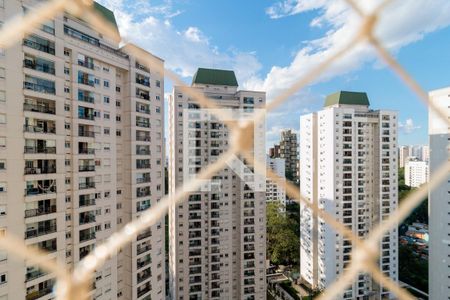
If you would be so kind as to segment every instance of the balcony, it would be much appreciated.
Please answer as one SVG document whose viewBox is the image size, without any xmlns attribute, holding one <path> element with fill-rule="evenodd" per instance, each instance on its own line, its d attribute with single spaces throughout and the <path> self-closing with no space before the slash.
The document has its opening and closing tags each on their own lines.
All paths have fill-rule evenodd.
<svg viewBox="0 0 450 300">
<path fill-rule="evenodd" d="M 79 154 L 94 155 L 95 153 L 95 149 L 93 148 L 79 148 Z"/>
<path fill-rule="evenodd" d="M 142 91 L 144 90 L 137 89 L 136 92 L 136 97 L 142 99 L 146 100 L 150 100 L 150 96 L 148 92 L 146 91 Z"/>
<path fill-rule="evenodd" d="M 25 146 L 24 149 L 24 153 L 27 154 L 56 154 L 56 147 L 37 146 Z"/>
<path fill-rule="evenodd" d="M 147 87 L 150 87 L 150 78 L 146 76 L 141 76 L 143 75 L 136 74 L 136 83 L 139 84 L 143 85 Z"/>
<path fill-rule="evenodd" d="M 140 148 L 137 147 L 136 150 L 136 155 L 150 155 L 150 151 L 149 147 L 143 148 L 144 147 Z"/>
<path fill-rule="evenodd" d="M 80 231 L 79 241 L 80 243 L 85 242 L 87 241 L 96 239 L 96 233 L 94 232 L 89 232 L 85 233 L 82 231 Z"/>
<path fill-rule="evenodd" d="M 25 189 L 25 196 L 32 196 L 36 195 L 47 194 L 56 193 L 56 186 L 54 185 L 50 185 L 50 183 L 46 184 L 41 184 L 37 183 L 39 184 L 35 187 L 29 187 Z"/>
<path fill-rule="evenodd" d="M 56 213 L 56 205 L 52 205 L 48 206 L 44 206 L 33 209 L 29 209 L 25 210 L 25 218 L 35 217 L 38 216 L 45 215 L 49 214 Z"/>
<path fill-rule="evenodd" d="M 149 268 L 137 274 L 137 282 L 140 283 L 148 279 L 152 276 L 151 269 L 152 268 Z"/>
<path fill-rule="evenodd" d="M 88 212 L 83 212 L 79 214 L 79 225 L 83 225 L 91 223 L 96 222 L 96 219 L 95 212 L 90 211 Z"/>
<path fill-rule="evenodd" d="M 55 94 L 56 90 L 54 86 L 47 86 L 47 85 L 30 82 L 25 81 L 24 84 L 24 89 L 30 90 L 43 93 L 50 94 Z"/>
<path fill-rule="evenodd" d="M 79 165 L 79 172 L 90 172 L 95 171 L 95 165 Z"/>
<path fill-rule="evenodd" d="M 152 236 L 152 233 L 150 229 L 148 229 L 143 232 L 137 235 L 137 239 L 138 241 Z"/>
<path fill-rule="evenodd" d="M 136 135 L 136 139 L 137 141 L 150 142 L 151 140 L 150 135 Z"/>
<path fill-rule="evenodd" d="M 138 298 L 142 296 L 151 291 L 152 288 L 150 283 L 149 282 L 144 285 L 138 288 L 137 292 L 137 296 Z"/>
<path fill-rule="evenodd" d="M 41 289 L 37 291 L 33 291 L 27 294 L 26 296 L 26 300 L 34 300 L 42 297 L 51 293 L 52 293 L 53 289 L 53 287 L 47 287 L 42 289 Z"/>
<path fill-rule="evenodd" d="M 135 62 L 135 67 L 140 70 L 144 71 L 148 73 L 150 73 L 150 72 L 149 68 L 144 66 L 137 62 Z"/>
<path fill-rule="evenodd" d="M 136 125 L 137 127 L 150 128 L 150 123 L 149 121 L 137 120 L 136 121 Z"/>
<path fill-rule="evenodd" d="M 78 133 L 79 137 L 89 137 L 94 138 L 95 136 L 95 132 L 93 131 L 86 130 L 79 128 Z"/>
<path fill-rule="evenodd" d="M 95 188 L 95 182 L 80 182 L 79 185 L 79 190 L 88 189 Z"/>
<path fill-rule="evenodd" d="M 145 266 L 146 266 L 152 262 L 150 254 L 147 254 L 147 255 L 143 257 L 138 259 L 136 263 L 137 267 L 137 269 L 139 269 Z"/>
<path fill-rule="evenodd" d="M 144 245 L 146 246 L 137 247 L 137 251 L 136 249 L 137 255 L 139 255 L 146 252 L 151 250 L 152 249 L 151 245 Z"/>
<path fill-rule="evenodd" d="M 90 103 L 94 103 L 95 100 L 94 93 L 86 91 L 80 90 L 78 92 L 78 101 Z"/>
<path fill-rule="evenodd" d="M 136 197 L 142 197 L 151 196 L 151 192 L 149 187 L 144 187 L 146 188 L 137 188 L 136 191 Z"/>
<path fill-rule="evenodd" d="M 84 207 L 89 206 L 96 205 L 96 201 L 95 197 L 92 197 L 88 195 L 80 195 L 79 198 L 79 207 Z"/>
<path fill-rule="evenodd" d="M 151 182 L 151 180 L 150 176 L 142 176 L 144 177 L 140 177 L 136 178 L 136 184 L 149 183 Z"/>
<path fill-rule="evenodd" d="M 27 239 L 49 234 L 54 233 L 57 231 L 56 224 L 51 224 L 53 225 L 43 226 L 38 226 L 38 228 L 28 229 L 27 230 L 25 233 L 25 239 Z"/>
<path fill-rule="evenodd" d="M 77 61 L 79 66 L 82 66 L 93 70 L 94 69 L 94 65 L 93 60 L 92 58 L 88 58 L 84 60 L 77 59 L 79 60 Z"/>
<path fill-rule="evenodd" d="M 51 106 L 43 104 L 34 104 L 25 102 L 23 107 L 24 111 L 38 112 L 42 113 L 51 114 L 55 114 L 56 111 L 54 106 Z"/>
<path fill-rule="evenodd" d="M 39 269 L 33 269 L 29 271 L 26 274 L 25 282 L 27 282 L 36 279 L 45 275 L 49 273 L 43 271 Z"/>
<path fill-rule="evenodd" d="M 39 61 L 39 59 L 34 60 L 30 59 L 25 59 L 23 64 L 25 68 L 27 68 L 53 75 L 55 74 L 55 70 L 54 65 L 52 62 L 49 62 Z"/>
<path fill-rule="evenodd" d="M 25 125 L 24 126 L 24 132 L 35 133 L 41 133 L 52 134 L 56 134 L 56 127 L 50 126 L 46 125 L 48 124 L 32 125 L 27 124 Z"/>
<path fill-rule="evenodd" d="M 24 172 L 25 175 L 29 175 L 46 174 L 55 174 L 56 172 L 56 165 L 51 165 L 53 166 L 37 167 L 25 167 Z"/>
<path fill-rule="evenodd" d="M 149 160 L 145 161 L 138 161 L 137 159 L 136 164 L 136 168 L 139 169 L 146 169 L 151 167 Z"/>
<path fill-rule="evenodd" d="M 23 45 L 28 47 L 34 49 L 50 54 L 54 55 L 55 53 L 55 48 L 54 43 L 43 39 L 36 36 L 31 35 L 26 38 L 24 38 L 23 43 Z"/>
</svg>

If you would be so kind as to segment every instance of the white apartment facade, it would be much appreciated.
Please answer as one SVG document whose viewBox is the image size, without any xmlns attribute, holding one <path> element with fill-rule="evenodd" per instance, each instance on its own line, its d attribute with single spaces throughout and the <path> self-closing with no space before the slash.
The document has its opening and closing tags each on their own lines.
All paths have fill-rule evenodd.
<svg viewBox="0 0 450 300">
<path fill-rule="evenodd" d="M 163 193 L 163 161 L 164 156 L 163 131 L 163 75 L 140 64 L 136 59 L 125 54 L 117 44 L 105 38 L 81 20 L 67 14 L 59 14 L 54 19 L 31 31 L 22 41 L 5 50 L 0 58 L 0 227 L 2 232 L 22 238 L 26 244 L 38 247 L 48 252 L 48 259 L 54 259 L 71 269 L 95 247 L 162 197 Z M 164 227 L 159 223 L 143 232 L 96 271 L 91 296 L 96 299 L 165 299 L 164 281 Z M 22 260 L 15 260 L 2 253 L 0 265 L 0 299 L 51 299 L 55 277 Z M 1 8 L 0 21 L 28 12 L 32 13 L 33 7 L 42 1 L 4 0 Z M 95 9 L 117 28 L 114 13 L 95 2 Z M 162 66 L 164 62 L 159 59 L 158 63 Z"/>
<path fill-rule="evenodd" d="M 414 187 L 418 187 L 422 185 L 423 184 L 428 182 L 429 174 L 429 170 L 428 163 L 424 161 L 420 161 L 416 159 L 417 160 L 408 160 L 405 165 L 404 178 L 405 176 L 405 183 L 407 186 Z"/>
<path fill-rule="evenodd" d="M 178 300 L 197 299 L 266 299 L 265 259 L 266 243 L 265 187 L 261 190 L 254 190 L 235 172 L 228 166 L 213 176 L 210 189 L 192 191 L 183 204 L 171 206 L 169 212 L 169 234 L 170 238 L 169 263 L 171 297 Z M 169 162 L 169 191 L 171 195 L 185 182 L 186 174 L 191 175 L 217 160 L 220 154 L 229 148 L 229 133 L 226 127 L 215 119 L 205 120 L 196 119 L 202 113 L 198 104 L 181 87 L 175 86 L 169 102 L 169 125 L 170 139 Z M 191 89 L 203 94 L 221 108 L 227 109 L 251 111 L 265 105 L 265 92 L 237 91 L 238 85 L 233 71 L 199 68 L 194 77 Z M 254 143 L 260 145 L 255 148 L 264 163 L 265 138 L 263 131 L 261 136 L 255 136 Z"/>
<path fill-rule="evenodd" d="M 277 202 L 281 204 L 282 211 L 286 209 L 286 195 L 285 188 L 269 178 L 267 178 L 266 183 L 266 200 L 268 203 L 273 202 Z M 282 178 L 284 182 L 286 181 L 285 174 L 285 160 L 281 158 L 271 158 L 267 155 L 266 162 L 267 168 L 272 170 L 275 174 Z"/>
<path fill-rule="evenodd" d="M 429 232 L 430 236 L 429 245 L 429 291 L 430 299 L 450 299 L 450 287 L 449 283 L 450 273 L 450 243 L 449 239 L 450 231 L 450 176 L 445 180 L 443 180 L 439 186 L 429 191 Z M 449 132 L 447 120 L 441 120 L 440 116 L 429 108 L 429 134 L 430 156 L 430 179 L 449 159 Z M 448 116 L 450 115 L 448 107 L 450 106 L 450 87 L 429 92 L 430 101 L 438 108 Z"/>
<path fill-rule="evenodd" d="M 366 93 L 338 92 L 327 97 L 323 110 L 300 117 L 300 130 L 302 137 L 300 144 L 300 166 L 301 174 L 300 189 L 301 195 L 313 205 L 325 211 L 349 228 L 360 238 L 365 238 L 371 229 L 388 217 L 397 208 L 397 117 L 395 112 L 383 110 L 378 111 L 370 110 Z M 321 290 L 326 288 L 342 275 L 351 260 L 352 243 L 335 231 L 322 219 L 313 217 L 311 210 L 301 203 L 300 208 L 300 274 L 303 282 L 315 289 Z M 373 281 L 370 274 L 360 273 L 354 283 L 341 295 L 339 299 L 393 299 L 393 295 Z M 380 251 L 379 268 L 387 275 L 397 282 L 397 228 L 393 229 L 383 236 L 378 246 Z"/>
</svg>

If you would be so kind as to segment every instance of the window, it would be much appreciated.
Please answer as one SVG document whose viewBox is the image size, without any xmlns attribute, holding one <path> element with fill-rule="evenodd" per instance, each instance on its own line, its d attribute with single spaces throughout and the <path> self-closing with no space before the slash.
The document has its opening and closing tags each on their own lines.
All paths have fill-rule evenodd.
<svg viewBox="0 0 450 300">
<path fill-rule="evenodd" d="M 70 69 L 68 67 L 64 67 L 64 74 L 69 75 L 70 75 Z"/>
<path fill-rule="evenodd" d="M 120 86 L 116 86 L 116 92 L 121 92 L 121 87 Z"/>
<path fill-rule="evenodd" d="M 66 86 L 64 88 L 64 92 L 66 93 L 70 93 L 70 88 Z"/>
<path fill-rule="evenodd" d="M 65 202 L 68 203 L 72 202 L 71 201 L 71 196 L 66 196 L 65 198 Z"/>
<path fill-rule="evenodd" d="M 0 78 L 5 78 L 5 68 L 1 67 L 0 70 Z"/>
<path fill-rule="evenodd" d="M 6 192 L 7 190 L 7 183 L 5 182 L 0 182 L 0 192 Z"/>
<path fill-rule="evenodd" d="M 65 162 L 65 166 L 70 166 L 71 164 L 71 163 L 70 159 L 66 159 Z"/>
<path fill-rule="evenodd" d="M 70 56 L 70 51 L 68 49 L 64 49 L 64 55 L 66 56 Z"/>
<path fill-rule="evenodd" d="M 110 118 L 110 114 L 105 112 L 104 115 L 104 119 L 105 119 L 109 120 Z"/>
<path fill-rule="evenodd" d="M 116 136 L 120 137 L 121 135 L 121 130 L 116 130 Z"/>
<path fill-rule="evenodd" d="M 7 277 L 6 273 L 2 273 L 4 274 L 0 274 L 0 284 L 3 284 L 7 282 Z"/>
<path fill-rule="evenodd" d="M 110 128 L 104 128 L 104 134 L 106 135 L 110 135 Z"/>
<path fill-rule="evenodd" d="M 64 106 L 64 110 L 68 112 L 69 110 L 70 112 L 70 105 L 69 104 L 65 104 Z"/>
<path fill-rule="evenodd" d="M 161 111 L 160 107 L 156 107 L 156 113 L 160 113 Z"/>
<path fill-rule="evenodd" d="M 1 160 L 0 161 L 0 171 L 2 170 L 6 170 L 6 161 L 7 160 L 3 159 Z"/>
<path fill-rule="evenodd" d="M 116 115 L 116 120 L 117 122 L 121 122 L 121 116 L 120 115 Z"/>
<path fill-rule="evenodd" d="M 109 72 L 109 68 L 107 67 L 103 67 L 103 71 L 107 72 L 108 73 Z"/>
<path fill-rule="evenodd" d="M 66 122 L 65 123 L 65 128 L 66 130 L 70 130 L 71 126 L 71 124 Z"/>
<path fill-rule="evenodd" d="M 70 148 L 71 146 L 70 141 L 65 141 L 65 148 Z"/>
<path fill-rule="evenodd" d="M 121 102 L 120 101 L 116 101 L 116 107 L 121 107 Z"/>
<path fill-rule="evenodd" d="M 156 86 L 159 87 L 160 87 L 160 81 L 158 80 L 156 80 Z"/>
<path fill-rule="evenodd" d="M 110 98 L 108 96 L 104 96 L 104 103 L 105 103 L 109 104 L 110 102 Z"/>
<path fill-rule="evenodd" d="M 109 81 L 105 80 L 104 81 L 104 87 L 109 88 Z"/>
<path fill-rule="evenodd" d="M 67 185 L 71 183 L 71 179 L 67 177 L 65 179 L 65 184 L 67 184 Z"/>
<path fill-rule="evenodd" d="M 6 215 L 6 205 L 0 205 L 0 216 L 2 216 Z"/>
<path fill-rule="evenodd" d="M 0 102 L 6 102 L 6 92 L 4 91 L 0 91 Z"/>
</svg>

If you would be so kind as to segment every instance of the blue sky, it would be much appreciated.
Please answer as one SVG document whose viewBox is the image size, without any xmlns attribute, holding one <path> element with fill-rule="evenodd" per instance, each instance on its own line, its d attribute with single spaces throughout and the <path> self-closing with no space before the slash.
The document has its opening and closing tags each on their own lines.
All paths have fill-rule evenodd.
<svg viewBox="0 0 450 300">
<path fill-rule="evenodd" d="M 211 67 L 232 69 L 236 71 L 241 88 L 266 90 L 270 100 L 330 54 L 341 47 L 359 28 L 360 19 L 340 0 L 286 0 L 278 1 L 256 0 L 241 1 L 181 0 L 102 0 L 101 3 L 114 10 L 123 37 L 165 59 L 167 68 L 174 70 L 189 83 L 197 67 Z M 369 46 L 362 44 L 350 54 L 331 67 L 327 73 L 294 96 L 267 119 L 268 146 L 278 139 L 280 130 L 286 126 L 298 130 L 300 114 L 320 109 L 326 95 L 339 90 L 366 91 L 373 107 L 399 111 L 400 128 L 399 139 L 400 144 L 427 144 L 427 108 L 395 75 L 378 60 Z M 430 90 L 450 86 L 450 0 L 395 0 L 380 17 L 376 33 L 395 57 L 421 85 L 425 90 Z M 379 0 L 363 0 L 363 9 L 369 13 Z M 171 83 L 166 80 L 165 89 L 168 94 L 171 90 Z"/>
</svg>

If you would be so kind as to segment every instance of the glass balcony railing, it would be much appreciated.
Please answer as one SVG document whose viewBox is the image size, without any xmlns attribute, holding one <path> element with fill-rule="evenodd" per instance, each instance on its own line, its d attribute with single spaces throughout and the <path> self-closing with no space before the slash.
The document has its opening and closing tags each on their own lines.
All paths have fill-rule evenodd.
<svg viewBox="0 0 450 300">
<path fill-rule="evenodd" d="M 24 130 L 25 132 L 36 133 L 42 133 L 55 134 L 56 132 L 56 127 L 52 126 L 40 126 L 27 124 L 25 125 L 24 126 Z"/>
<path fill-rule="evenodd" d="M 95 171 L 95 165 L 80 165 L 79 168 L 79 172 L 90 172 Z"/>
<path fill-rule="evenodd" d="M 57 232 L 56 231 L 56 224 L 52 225 L 46 226 L 44 226 L 32 229 L 28 229 L 25 233 L 25 239 L 33 238 L 36 237 L 53 233 Z"/>
<path fill-rule="evenodd" d="M 24 84 L 24 89 L 35 91 L 48 94 L 55 94 L 56 90 L 54 86 L 49 86 L 41 84 L 30 82 L 25 81 Z"/>
<path fill-rule="evenodd" d="M 25 38 L 23 41 L 23 45 L 27 46 L 27 47 L 31 48 L 50 54 L 54 55 L 55 53 L 55 47 L 50 42 L 48 43 L 42 42 L 42 43 L 35 41 L 34 40 Z"/>
<path fill-rule="evenodd" d="M 24 111 L 40 112 L 42 113 L 51 114 L 55 114 L 56 110 L 55 111 L 55 107 L 53 107 L 45 105 L 40 105 L 28 103 L 24 103 Z"/>
<path fill-rule="evenodd" d="M 30 187 L 25 189 L 25 195 L 28 196 L 38 195 L 43 194 L 47 194 L 56 193 L 56 186 L 43 186 L 39 185 L 38 187 Z"/>
<path fill-rule="evenodd" d="M 26 59 L 24 61 L 24 67 L 27 68 L 42 72 L 55 75 L 55 70 L 54 66 L 48 63 L 40 63 L 32 60 Z"/>
<path fill-rule="evenodd" d="M 56 173 L 56 166 L 48 166 L 44 167 L 25 167 L 24 173 L 25 175 L 44 174 L 52 174 Z"/>
<path fill-rule="evenodd" d="M 29 209 L 25 210 L 25 218 L 35 217 L 38 216 L 54 213 L 56 213 L 56 205 L 53 205 L 49 206 L 41 207 L 33 209 Z"/>
<path fill-rule="evenodd" d="M 31 291 L 26 295 L 26 300 L 34 300 L 42 297 L 51 293 L 52 293 L 53 289 L 53 287 L 47 287 L 42 289 Z"/>
<path fill-rule="evenodd" d="M 95 188 L 95 182 L 81 182 L 83 183 L 79 183 L 79 189 L 86 189 Z"/>
<path fill-rule="evenodd" d="M 37 146 L 25 146 L 24 149 L 24 153 L 29 154 L 55 154 L 56 152 L 56 147 L 49 147 L 41 146 L 43 147 Z"/>
</svg>

